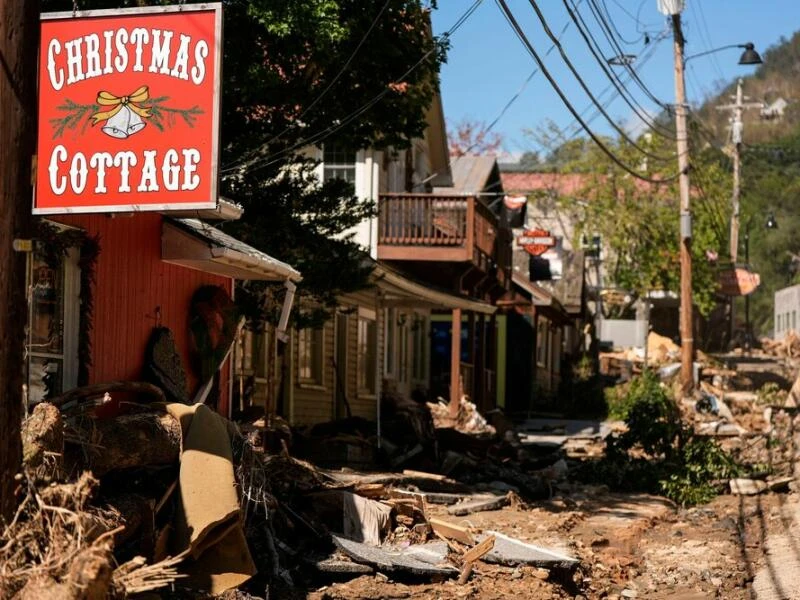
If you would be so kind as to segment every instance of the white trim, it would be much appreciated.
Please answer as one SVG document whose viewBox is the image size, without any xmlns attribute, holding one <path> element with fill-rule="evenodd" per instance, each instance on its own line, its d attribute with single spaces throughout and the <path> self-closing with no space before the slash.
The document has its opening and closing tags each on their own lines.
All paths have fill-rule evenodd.
<svg viewBox="0 0 800 600">
<path fill-rule="evenodd" d="M 64 299 L 63 351 L 64 353 L 62 389 L 63 393 L 78 386 L 78 375 L 79 367 L 78 360 L 80 320 L 80 278 L 79 257 L 80 251 L 76 248 L 70 248 L 68 255 L 64 257 Z"/>
<path fill-rule="evenodd" d="M 123 9 L 105 9 L 82 11 L 65 11 L 40 14 L 40 22 L 79 18 L 114 17 L 122 17 L 130 15 L 158 15 L 175 13 L 214 12 L 214 44 L 215 48 L 212 98 L 211 147 L 211 158 L 209 168 L 209 189 L 211 198 L 205 202 L 160 204 L 99 206 L 84 206 L 76 208 L 36 208 L 36 186 L 34 182 L 32 197 L 32 215 L 55 214 L 158 211 L 174 209 L 185 210 L 216 209 L 219 198 L 219 160 L 221 93 L 223 41 L 222 34 L 222 2 L 200 4 L 138 7 Z M 41 104 L 37 93 L 37 112 Z"/>
</svg>

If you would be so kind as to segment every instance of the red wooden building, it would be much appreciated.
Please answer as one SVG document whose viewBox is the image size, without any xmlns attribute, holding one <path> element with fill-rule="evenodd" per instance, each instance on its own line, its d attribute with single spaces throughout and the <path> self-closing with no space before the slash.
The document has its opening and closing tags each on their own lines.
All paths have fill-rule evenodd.
<svg viewBox="0 0 800 600">
<path fill-rule="evenodd" d="M 76 228 L 83 231 L 87 238 L 98 238 L 99 248 L 93 267 L 87 266 L 77 249 L 70 250 L 58 265 L 46 260 L 44 248 L 31 254 L 29 273 L 30 313 L 28 348 L 28 394 L 30 403 L 52 397 L 77 385 L 82 360 L 91 359 L 91 366 L 85 364 L 82 384 L 141 380 L 149 338 L 157 326 L 171 330 L 186 375 L 189 398 L 193 398 L 202 383 L 192 366 L 192 343 L 189 324 L 193 294 L 202 286 L 216 286 L 233 298 L 235 280 L 300 281 L 299 273 L 289 266 L 240 242 L 203 221 L 155 213 L 116 214 L 111 215 L 69 215 L 52 217 L 49 221 L 60 228 Z M 226 358 L 218 373 L 219 409 L 224 415 L 228 411 L 230 392 L 230 359 Z M 206 218 L 239 217 L 242 210 L 223 200 L 216 211 L 200 211 Z M 91 298 L 91 311 L 82 313 L 80 304 Z M 93 269 L 92 277 L 81 276 L 81 267 Z"/>
</svg>

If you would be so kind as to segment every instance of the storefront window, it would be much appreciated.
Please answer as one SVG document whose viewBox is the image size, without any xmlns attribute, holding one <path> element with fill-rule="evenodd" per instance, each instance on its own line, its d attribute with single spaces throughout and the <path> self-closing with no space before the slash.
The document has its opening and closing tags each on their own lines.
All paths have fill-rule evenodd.
<svg viewBox="0 0 800 600">
<path fill-rule="evenodd" d="M 47 264 L 39 254 L 35 253 L 31 256 L 29 272 L 30 308 L 28 340 L 28 397 L 30 403 L 37 403 L 60 394 L 64 391 L 64 368 L 65 282 L 65 260 L 56 267 Z"/>
</svg>

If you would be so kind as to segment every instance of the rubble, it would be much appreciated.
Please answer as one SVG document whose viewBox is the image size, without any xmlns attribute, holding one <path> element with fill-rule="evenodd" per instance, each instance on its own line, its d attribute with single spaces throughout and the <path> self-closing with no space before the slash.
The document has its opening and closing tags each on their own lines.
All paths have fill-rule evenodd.
<svg viewBox="0 0 800 600">
<path fill-rule="evenodd" d="M 551 550 L 523 542 L 495 531 L 487 531 L 483 536 L 482 540 L 493 539 L 493 547 L 485 556 L 486 562 L 515 566 L 522 564 L 543 567 L 565 569 L 575 569 L 579 563 L 575 558 L 558 553 Z"/>
<path fill-rule="evenodd" d="M 479 413 L 475 404 L 469 401 L 466 397 L 462 397 L 459 405 L 458 414 L 454 420 L 450 415 L 450 407 L 441 397 L 437 403 L 426 403 L 433 418 L 434 426 L 438 429 L 451 427 L 462 433 L 475 435 L 494 436 L 497 430 Z"/>
</svg>

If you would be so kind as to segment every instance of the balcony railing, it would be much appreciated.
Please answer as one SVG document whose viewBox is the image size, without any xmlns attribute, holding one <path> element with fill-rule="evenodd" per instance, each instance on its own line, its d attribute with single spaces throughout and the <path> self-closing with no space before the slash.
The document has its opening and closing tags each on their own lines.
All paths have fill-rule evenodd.
<svg viewBox="0 0 800 600">
<path fill-rule="evenodd" d="M 474 262 L 479 266 L 484 267 L 497 261 L 499 226 L 497 218 L 488 207 L 475 197 L 451 196 L 424 194 L 389 194 L 380 196 L 378 252 L 379 259 L 404 260 Z"/>
</svg>

